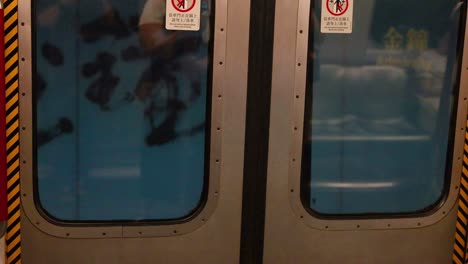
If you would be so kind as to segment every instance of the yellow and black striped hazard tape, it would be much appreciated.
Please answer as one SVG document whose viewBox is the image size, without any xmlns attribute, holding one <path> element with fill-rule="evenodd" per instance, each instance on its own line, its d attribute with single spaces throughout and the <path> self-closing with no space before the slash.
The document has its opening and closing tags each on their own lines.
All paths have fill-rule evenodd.
<svg viewBox="0 0 468 264">
<path fill-rule="evenodd" d="M 468 120 L 467 122 L 467 131 L 465 134 L 465 140 L 464 149 L 463 164 L 460 187 L 460 192 L 458 202 L 458 210 L 456 226 L 455 240 L 454 247 L 454 251 L 452 257 L 453 263 L 458 264 L 464 264 L 468 262 L 467 246 L 468 236 Z"/>
<path fill-rule="evenodd" d="M 20 198 L 19 145 L 19 90 L 18 47 L 18 0 L 6 0 L 4 3 L 5 65 L 6 97 L 6 121 L 7 151 L 7 190 L 8 212 L 6 242 L 6 264 L 21 263 L 21 255 L 20 210 Z"/>
</svg>

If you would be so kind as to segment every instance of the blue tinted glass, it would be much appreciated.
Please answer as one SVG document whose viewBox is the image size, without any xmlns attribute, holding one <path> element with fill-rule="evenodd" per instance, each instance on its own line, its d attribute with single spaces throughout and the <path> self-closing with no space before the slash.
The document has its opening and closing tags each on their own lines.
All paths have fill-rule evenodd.
<svg viewBox="0 0 468 264">
<path fill-rule="evenodd" d="M 354 13 L 353 30 L 352 34 L 321 34 L 320 23 L 330 22 L 322 20 L 321 0 L 314 0 L 311 11 L 306 106 L 305 112 L 302 181 L 303 188 L 302 197 L 307 207 L 320 214 L 360 214 L 411 213 L 429 209 L 442 199 L 447 182 L 447 168 L 450 161 L 451 123 L 454 113 L 458 91 L 456 84 L 458 70 L 456 66 L 461 7 L 456 0 L 409 1 L 405 0 L 354 1 Z"/>
<path fill-rule="evenodd" d="M 54 218 L 67 221 L 150 220 L 166 220 L 186 217 L 198 209 L 204 199 L 205 167 L 208 160 L 207 147 L 209 126 L 210 84 L 209 75 L 212 5 L 210 0 L 202 0 L 199 31 L 165 31 L 165 0 L 34 0 L 35 38 L 35 107 L 36 123 L 35 140 L 37 148 L 37 190 L 42 208 Z"/>
</svg>

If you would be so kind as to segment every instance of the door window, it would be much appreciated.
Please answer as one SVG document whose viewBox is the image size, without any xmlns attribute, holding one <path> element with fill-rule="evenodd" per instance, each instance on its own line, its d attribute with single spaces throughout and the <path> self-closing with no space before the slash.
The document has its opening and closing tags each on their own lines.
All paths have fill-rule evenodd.
<svg viewBox="0 0 468 264">
<path fill-rule="evenodd" d="M 165 29 L 166 0 L 83 0 L 79 1 L 39 0 L 34 2 L 35 41 L 33 47 L 35 59 L 34 75 L 36 170 L 36 192 L 40 206 L 51 217 L 58 220 L 76 222 L 91 221 L 173 220 L 188 217 L 202 206 L 206 197 L 209 148 L 210 114 L 212 38 L 211 22 L 213 15 L 212 0 L 201 1 L 200 31 L 174 31 Z"/>
<path fill-rule="evenodd" d="M 459 45 L 460 5 L 458 1 L 435 0 L 421 1 L 388 0 L 376 1 L 354 1 L 352 34 L 331 34 L 321 33 L 321 23 L 341 23 L 338 21 L 323 21 L 321 1 L 315 0 L 312 4 L 310 21 L 309 50 L 304 127 L 302 170 L 302 201 L 310 211 L 325 215 L 395 214 L 419 212 L 430 209 L 443 200 L 448 186 L 450 151 L 453 134 L 453 120 L 456 109 L 457 82 L 458 70 L 457 66 Z M 342 0 L 334 4 L 347 4 L 347 0 Z"/>
</svg>

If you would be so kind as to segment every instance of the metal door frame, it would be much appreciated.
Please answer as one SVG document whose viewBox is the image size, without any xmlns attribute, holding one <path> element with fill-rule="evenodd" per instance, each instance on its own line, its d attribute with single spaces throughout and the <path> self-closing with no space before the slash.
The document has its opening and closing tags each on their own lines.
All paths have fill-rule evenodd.
<svg viewBox="0 0 468 264">
<path fill-rule="evenodd" d="M 33 169 L 32 132 L 33 128 L 32 97 L 32 51 L 31 0 L 18 1 L 19 23 L 19 82 L 20 125 L 21 193 L 22 211 L 25 216 L 21 218 L 23 243 L 23 263 L 51 263 L 50 260 L 67 259 L 73 263 L 90 263 L 90 259 L 116 263 L 153 262 L 170 260 L 174 263 L 184 263 L 197 259 L 202 263 L 224 260 L 225 263 L 237 263 L 239 258 L 242 194 L 245 120 L 246 108 L 248 43 L 250 6 L 250 0 L 242 0 L 231 2 L 224 0 L 216 0 L 214 36 L 212 111 L 212 133 L 209 198 L 202 213 L 190 222 L 178 225 L 122 226 L 103 225 L 95 226 L 66 226 L 53 223 L 40 214 L 33 199 Z M 80 253 L 79 248 L 80 244 L 93 249 L 85 254 Z M 167 254 L 155 254 L 162 248 L 167 249 Z M 121 248 L 119 254 L 114 254 L 116 248 Z M 36 260 L 40 253 L 42 260 Z M 229 148 L 221 146 L 230 144 Z"/>
<path fill-rule="evenodd" d="M 462 166 L 463 148 L 468 102 L 464 99 L 468 97 L 468 68 L 463 73 L 460 82 L 460 93 L 458 99 L 458 106 L 456 124 L 455 140 L 454 144 L 450 185 L 449 189 L 449 193 L 442 205 L 434 210 L 413 216 L 394 218 L 383 216 L 379 219 L 338 220 L 322 219 L 312 216 L 304 207 L 301 201 L 300 192 L 303 132 L 307 65 L 309 21 L 310 0 L 299 0 L 296 45 L 296 59 L 297 63 L 295 68 L 293 114 L 293 118 L 291 128 L 293 134 L 291 137 L 291 145 L 289 161 L 289 185 L 290 193 L 289 198 L 293 209 L 297 216 L 301 219 L 308 225 L 314 228 L 326 230 L 389 229 L 412 228 L 418 228 L 434 224 L 443 219 L 456 203 L 460 184 L 460 173 Z M 463 65 L 468 65 L 468 56 L 465 52 L 463 55 Z M 468 35 L 465 34 L 465 43 L 468 43 Z"/>
<path fill-rule="evenodd" d="M 270 135 L 264 258 L 266 263 L 277 261 L 283 263 L 298 263 L 311 260 L 321 263 L 377 263 L 395 263 L 404 260 L 410 263 L 417 261 L 434 264 L 449 261 L 451 256 L 457 209 L 456 204 L 460 181 L 468 104 L 468 56 L 465 48 L 463 56 L 455 140 L 454 145 L 450 192 L 446 201 L 438 211 L 428 216 L 422 215 L 408 218 L 390 219 L 326 220 L 313 217 L 302 205 L 299 194 L 300 168 L 302 154 L 302 131 L 304 114 L 306 67 L 310 0 L 276 0 L 276 12 L 271 115 L 270 124 Z M 431 247 L 431 240 L 436 239 L 442 244 L 437 248 Z M 465 31 L 464 40 L 468 44 L 468 32 Z"/>
</svg>

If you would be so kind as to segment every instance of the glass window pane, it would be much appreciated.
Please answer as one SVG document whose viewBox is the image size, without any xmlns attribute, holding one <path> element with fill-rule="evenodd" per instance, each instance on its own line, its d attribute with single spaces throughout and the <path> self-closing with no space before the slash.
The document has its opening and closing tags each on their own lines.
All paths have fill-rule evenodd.
<svg viewBox="0 0 468 264">
<path fill-rule="evenodd" d="M 35 105 L 35 140 L 37 160 L 36 189 L 41 207 L 52 217 L 64 221 L 102 221 L 173 220 L 185 218 L 198 210 L 206 198 L 209 139 L 211 49 L 212 43 L 211 27 L 214 7 L 211 0 L 201 0 L 200 31 L 165 31 L 166 0 L 38 0 L 34 3 Z M 193 0 L 185 0 L 189 5 Z"/>
<path fill-rule="evenodd" d="M 458 70 L 456 66 L 461 12 L 458 0 L 429 0 L 424 2 L 413 0 L 367 0 L 354 2 L 353 32 L 349 34 L 320 34 L 321 12 L 321 0 L 314 0 L 311 9 L 309 43 L 309 57 L 307 81 L 302 173 L 302 199 L 306 206 L 316 213 L 327 215 L 346 215 L 412 213 L 428 210 L 443 200 L 449 177 L 451 139 L 453 132 L 452 123 L 455 113 L 458 90 L 456 86 Z M 347 4 L 345 0 L 340 0 L 329 4 Z"/>
</svg>

